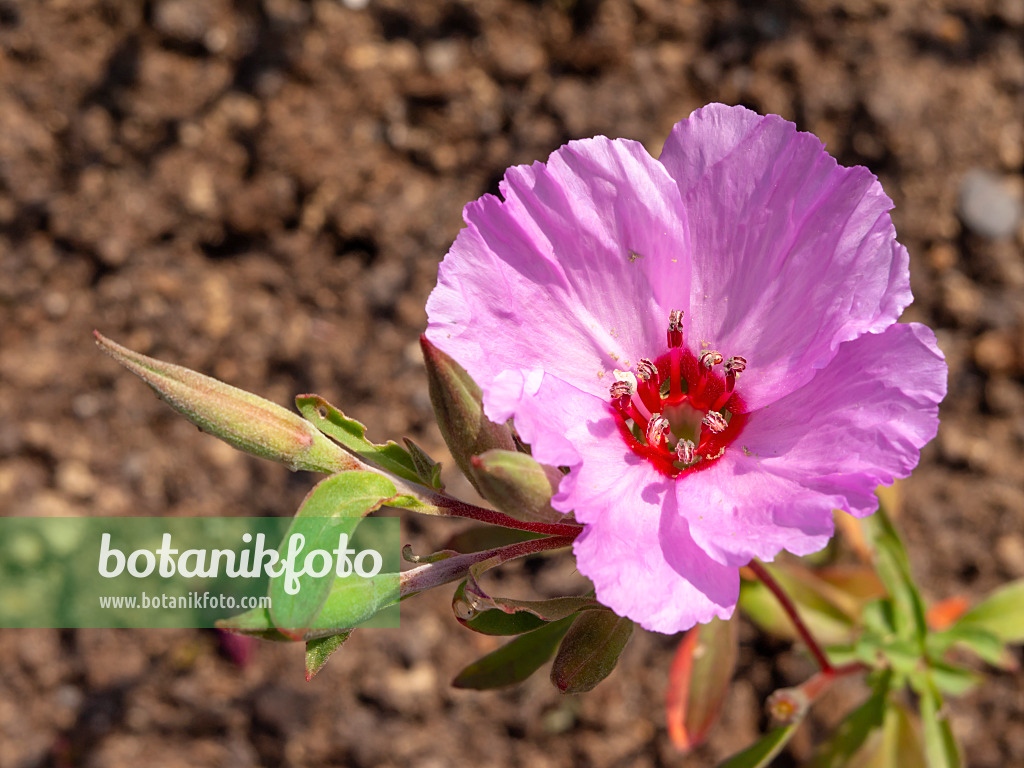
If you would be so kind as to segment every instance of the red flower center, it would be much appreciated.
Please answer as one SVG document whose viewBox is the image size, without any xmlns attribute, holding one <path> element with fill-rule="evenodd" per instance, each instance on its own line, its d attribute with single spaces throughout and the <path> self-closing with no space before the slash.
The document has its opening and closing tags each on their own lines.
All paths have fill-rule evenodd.
<svg viewBox="0 0 1024 768">
<path fill-rule="evenodd" d="M 684 347 L 680 328 L 681 312 L 674 311 L 670 316 L 668 335 L 669 350 L 654 361 L 643 359 L 636 365 L 636 374 L 616 371 L 617 380 L 611 387 L 611 407 L 626 443 L 634 453 L 647 459 L 664 475 L 674 478 L 709 467 L 720 458 L 740 434 L 748 418 L 747 409 L 742 399 L 734 390 L 737 375 L 747 366 L 744 357 L 734 357 L 724 360 L 721 354 L 712 350 L 704 351 L 698 356 Z M 716 371 L 721 365 L 724 376 Z"/>
</svg>

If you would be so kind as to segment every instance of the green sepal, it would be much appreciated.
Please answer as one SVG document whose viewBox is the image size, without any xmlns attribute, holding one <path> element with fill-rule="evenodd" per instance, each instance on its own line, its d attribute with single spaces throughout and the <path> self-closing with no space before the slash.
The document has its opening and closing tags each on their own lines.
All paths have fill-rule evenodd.
<svg viewBox="0 0 1024 768">
<path fill-rule="evenodd" d="M 452 684 L 455 688 L 486 690 L 516 684 L 525 680 L 551 659 L 558 645 L 569 629 L 575 617 L 571 616 L 557 621 L 548 623 L 535 630 L 520 635 L 500 648 L 470 664 L 457 675 Z"/>
<path fill-rule="evenodd" d="M 566 515 L 552 508 L 550 501 L 563 476 L 558 469 L 542 465 L 527 454 L 512 450 L 492 449 L 470 459 L 481 494 L 499 510 L 518 520 L 529 522 L 562 522 L 566 520 Z"/>
<path fill-rule="evenodd" d="M 300 416 L 270 401 L 187 368 L 158 360 L 130 350 L 94 332 L 98 345 L 108 354 L 151 387 L 159 397 L 203 431 L 213 435 L 242 451 L 282 463 L 294 470 L 305 470 L 332 474 L 341 471 L 362 469 L 362 465 Z"/>
<path fill-rule="evenodd" d="M 479 489 L 472 464 L 472 458 L 492 449 L 515 451 L 515 445 L 510 428 L 504 424 L 495 424 L 487 419 L 483 411 L 481 389 L 460 365 L 422 336 L 421 342 L 428 382 L 429 393 L 439 428 L 456 464 L 466 477 Z"/>
<path fill-rule="evenodd" d="M 554 660 L 550 675 L 551 681 L 560 692 L 570 694 L 589 692 L 613 671 L 633 631 L 633 622 L 606 609 L 584 611 L 576 619 L 562 641 Z"/>
<path fill-rule="evenodd" d="M 382 445 L 375 444 L 365 438 L 366 427 L 361 422 L 350 418 L 319 395 L 301 395 L 296 397 L 296 406 L 306 419 L 317 429 L 360 457 L 411 482 L 423 483 L 411 454 L 392 440 Z"/>
</svg>

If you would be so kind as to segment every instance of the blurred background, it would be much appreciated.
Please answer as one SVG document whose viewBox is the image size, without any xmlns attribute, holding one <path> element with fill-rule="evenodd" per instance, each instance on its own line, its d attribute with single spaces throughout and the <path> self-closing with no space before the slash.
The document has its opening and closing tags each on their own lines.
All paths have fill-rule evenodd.
<svg viewBox="0 0 1024 768">
<path fill-rule="evenodd" d="M 870 167 L 894 201 L 897 232 L 910 251 L 916 301 L 905 316 L 935 327 L 951 368 L 941 431 L 904 489 L 900 524 L 928 598 L 975 597 L 1024 572 L 1024 237 L 1021 220 L 1024 159 L 1024 4 L 1017 0 L 550 0 L 319 0 L 0 0 L 0 513 L 7 515 L 291 515 L 315 478 L 243 456 L 186 423 L 93 346 L 92 328 L 137 350 L 203 371 L 287 405 L 297 393 L 318 392 L 367 424 L 376 441 L 408 435 L 443 458 L 417 346 L 438 264 L 460 227 L 462 205 L 495 188 L 506 166 L 540 160 L 568 139 L 599 134 L 638 139 L 656 156 L 672 125 L 706 102 L 721 101 L 779 114 L 820 137 L 842 164 Z M 659 766 L 683 764 L 666 736 L 662 704 L 675 638 L 636 632 L 617 672 L 588 696 L 560 697 L 541 674 L 515 690 L 493 693 L 456 692 L 447 685 L 462 666 L 498 643 L 457 627 L 444 589 L 404 605 L 402 630 L 358 632 L 311 684 L 304 681 L 302 647 L 226 645 L 215 631 L 0 631 L 0 768 L 56 766 Z M 744 627 L 740 670 L 718 731 L 686 766 L 709 765 L 752 739 L 765 722 L 761 705 L 771 689 L 800 682 L 813 670 L 808 660 Z M 1020 676 L 1001 673 L 949 709 L 971 766 L 1024 765 L 1024 689 Z M 555 594 L 574 578 L 565 556 L 507 568 L 502 586 L 515 595 Z M 821 725 L 859 694 L 855 687 L 837 691 L 778 764 L 800 764 Z M 458 527 L 449 521 L 410 521 L 405 530 L 418 552 L 437 546 Z"/>
</svg>

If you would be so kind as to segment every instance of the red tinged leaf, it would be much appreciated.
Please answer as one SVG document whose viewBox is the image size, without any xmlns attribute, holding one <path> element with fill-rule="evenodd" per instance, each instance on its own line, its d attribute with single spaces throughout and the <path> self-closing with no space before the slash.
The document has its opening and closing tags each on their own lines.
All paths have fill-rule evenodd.
<svg viewBox="0 0 1024 768">
<path fill-rule="evenodd" d="M 929 607 L 926 613 L 926 624 L 934 631 L 942 631 L 951 627 L 966 613 L 970 606 L 969 600 L 965 596 L 957 595 L 940 601 Z"/>
<path fill-rule="evenodd" d="M 730 685 L 738 654 L 738 622 L 717 620 L 697 626 L 686 633 L 678 649 L 669 673 L 669 684 L 666 695 L 666 718 L 669 735 L 677 749 L 684 752 L 690 751 L 703 742 L 717 719 Z"/>
</svg>

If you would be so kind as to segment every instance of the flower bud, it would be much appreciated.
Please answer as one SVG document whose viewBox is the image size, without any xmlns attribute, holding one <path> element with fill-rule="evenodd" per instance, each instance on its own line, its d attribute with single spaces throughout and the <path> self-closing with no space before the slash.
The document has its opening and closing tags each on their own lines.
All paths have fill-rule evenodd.
<svg viewBox="0 0 1024 768">
<path fill-rule="evenodd" d="M 515 447 L 511 432 L 507 425 L 491 423 L 483 414 L 481 389 L 459 364 L 428 341 L 424 335 L 420 337 L 426 368 L 430 396 L 442 435 L 458 467 L 478 489 L 471 458 L 491 449 L 514 451 Z"/>
<path fill-rule="evenodd" d="M 566 516 L 551 507 L 550 500 L 563 474 L 555 468 L 544 466 L 525 453 L 497 449 L 493 449 L 471 459 L 477 486 L 484 497 L 502 512 L 518 520 L 529 522 L 566 522 Z"/>
<path fill-rule="evenodd" d="M 293 470 L 301 469 L 332 474 L 344 470 L 365 469 L 362 465 L 303 418 L 274 403 L 184 367 L 160 361 L 132 351 L 94 332 L 98 344 L 110 356 L 149 385 L 157 395 L 199 428 L 248 453 L 281 462 Z"/>
</svg>

